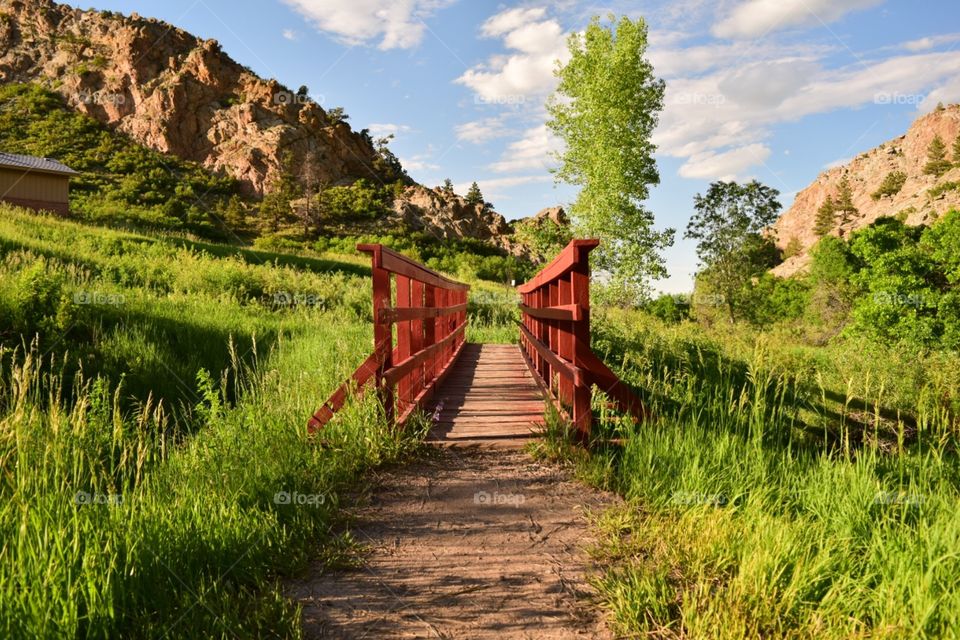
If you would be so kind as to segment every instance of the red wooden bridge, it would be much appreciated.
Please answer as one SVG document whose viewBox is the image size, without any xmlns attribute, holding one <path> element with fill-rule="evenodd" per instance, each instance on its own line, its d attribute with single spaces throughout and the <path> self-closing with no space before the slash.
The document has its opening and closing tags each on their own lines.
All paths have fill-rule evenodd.
<svg viewBox="0 0 960 640">
<path fill-rule="evenodd" d="M 375 388 L 388 420 L 403 426 L 418 409 L 433 417 L 428 442 L 452 446 L 519 446 L 540 435 L 544 427 L 545 402 L 550 402 L 562 418 L 570 423 L 584 444 L 590 441 L 593 389 L 601 389 L 619 410 L 643 421 L 645 408 L 631 390 L 592 352 L 590 345 L 589 252 L 598 245 L 598 240 L 574 240 L 533 279 L 517 288 L 521 315 L 517 344 L 472 344 L 465 341 L 469 286 L 452 280 L 382 245 L 358 245 L 358 250 L 370 254 L 372 262 L 374 332 L 374 351 L 312 416 L 307 427 L 313 433 L 328 423 L 351 395 Z"/>
</svg>

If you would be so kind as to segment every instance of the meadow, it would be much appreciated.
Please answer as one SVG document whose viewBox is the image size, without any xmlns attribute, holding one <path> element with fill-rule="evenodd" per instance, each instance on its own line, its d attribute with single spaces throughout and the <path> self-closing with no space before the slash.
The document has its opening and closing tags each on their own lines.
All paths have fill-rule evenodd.
<svg viewBox="0 0 960 640">
<path fill-rule="evenodd" d="M 210 245 L 183 236 L 150 236 L 88 227 L 5 208 L 0 211 L 0 505 L 0 637 L 298 637 L 297 609 L 282 598 L 279 577 L 297 571 L 322 548 L 325 561 L 334 562 L 350 542 L 337 533 L 339 496 L 361 483 L 365 469 L 407 456 L 418 444 L 416 427 L 403 434 L 385 427 L 375 402 L 355 402 L 325 434 L 323 447 L 309 441 L 303 425 L 318 403 L 362 360 L 371 343 L 368 267 L 355 257 L 309 258 Z"/>
<path fill-rule="evenodd" d="M 339 242 L 319 251 L 237 247 L 172 233 L 139 233 L 94 227 L 4 208 L 0 210 L 0 585 L 0 637 L 299 637 L 299 611 L 283 595 L 282 581 L 315 560 L 333 566 L 354 562 L 357 543 L 345 531 L 339 508 L 364 485 L 372 468 L 414 457 L 426 424 L 420 420 L 404 433 L 387 428 L 373 399 L 352 402 L 317 442 L 306 435 L 304 422 L 318 404 L 369 352 L 371 345 L 369 266 Z M 609 413 L 598 397 L 595 443 L 589 451 L 570 445 L 556 420 L 538 454 L 574 466 L 584 481 L 622 494 L 623 505 L 595 516 L 600 603 L 622 637 L 948 638 L 960 629 L 960 467 L 956 452 L 960 410 L 960 357 L 948 351 L 877 342 L 866 336 L 840 334 L 825 345 L 809 341 L 795 326 L 663 321 L 643 311 L 596 307 L 593 318 L 593 348 L 644 400 L 656 418 L 638 426 Z M 472 279 L 468 340 L 507 343 L 516 341 L 516 296 L 507 286 Z"/>
<path fill-rule="evenodd" d="M 563 428 L 554 425 L 552 443 L 540 452 L 574 462 L 582 479 L 625 496 L 624 506 L 596 516 L 600 542 L 593 551 L 603 569 L 595 583 L 618 631 L 625 637 L 954 638 L 960 630 L 960 472 L 956 451 L 960 412 L 960 358 L 955 354 L 918 351 L 849 338 L 821 348 L 802 344 L 782 332 L 721 325 L 711 329 L 692 322 L 667 325 L 641 312 L 611 310 L 596 315 L 593 348 L 641 393 L 656 419 L 637 426 L 607 415 L 601 400 L 597 445 L 590 454 L 562 445 Z"/>
</svg>

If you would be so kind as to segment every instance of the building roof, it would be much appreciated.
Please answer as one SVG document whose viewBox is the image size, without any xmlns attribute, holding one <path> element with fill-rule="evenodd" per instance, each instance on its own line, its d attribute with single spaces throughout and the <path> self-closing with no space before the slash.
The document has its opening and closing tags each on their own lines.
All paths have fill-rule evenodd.
<svg viewBox="0 0 960 640">
<path fill-rule="evenodd" d="M 0 168 L 10 168 L 23 170 L 57 174 L 62 175 L 75 175 L 79 173 L 60 162 L 49 158 L 36 157 L 27 155 L 13 154 L 0 151 Z"/>
</svg>

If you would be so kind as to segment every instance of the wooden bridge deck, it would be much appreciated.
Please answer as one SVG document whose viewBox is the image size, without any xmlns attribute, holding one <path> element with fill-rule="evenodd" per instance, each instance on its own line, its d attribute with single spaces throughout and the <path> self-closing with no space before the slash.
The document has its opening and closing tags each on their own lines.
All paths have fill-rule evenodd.
<svg viewBox="0 0 960 640">
<path fill-rule="evenodd" d="M 462 353 L 436 391 L 432 403 L 426 407 L 427 413 L 436 417 L 427 441 L 442 446 L 520 447 L 538 436 L 544 427 L 544 398 L 539 387 L 528 370 L 518 345 L 464 344 Z"/>
</svg>

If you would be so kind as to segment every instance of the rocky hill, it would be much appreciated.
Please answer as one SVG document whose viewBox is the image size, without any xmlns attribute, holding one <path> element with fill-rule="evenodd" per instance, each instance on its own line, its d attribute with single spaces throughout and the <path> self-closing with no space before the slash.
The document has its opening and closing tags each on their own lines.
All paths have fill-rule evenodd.
<svg viewBox="0 0 960 640">
<path fill-rule="evenodd" d="M 804 270 L 810 261 L 808 251 L 819 239 L 814 230 L 818 210 L 828 197 L 838 198 L 840 181 L 846 176 L 852 190 L 852 202 L 858 211 L 843 225 L 839 219 L 830 233 L 834 235 L 848 235 L 851 231 L 869 225 L 881 216 L 900 216 L 908 225 L 928 224 L 951 209 L 960 207 L 960 158 L 954 158 L 950 149 L 960 132 L 960 105 L 951 105 L 920 117 L 914 122 L 907 133 L 856 157 L 848 163 L 822 172 L 813 183 L 798 194 L 792 206 L 775 224 L 778 245 L 784 250 L 799 251 L 774 270 L 776 275 L 787 276 Z M 947 159 L 953 161 L 955 166 L 938 178 L 923 171 L 928 159 L 928 148 L 937 135 L 947 145 Z M 902 185 L 894 193 L 880 194 L 880 187 L 894 172 L 902 172 Z"/>
<path fill-rule="evenodd" d="M 215 40 L 203 40 L 159 20 L 74 8 L 47 0 L 0 0 L 0 82 L 38 82 L 62 95 L 69 106 L 155 150 L 175 155 L 237 178 L 249 196 L 258 196 L 269 191 L 289 161 L 297 172 L 307 165 L 319 180 L 329 185 L 348 184 L 365 177 L 375 183 L 403 180 L 409 185 L 396 199 L 391 220 L 445 239 L 471 238 L 486 241 L 518 256 L 525 252 L 508 238 L 513 229 L 501 215 L 484 207 L 469 205 L 463 198 L 412 183 L 396 162 L 388 163 L 365 132 L 357 132 L 305 96 L 293 92 L 276 81 L 261 78 L 226 55 Z"/>
<path fill-rule="evenodd" d="M 261 194 L 279 172 L 285 153 L 298 165 L 311 158 L 323 180 L 334 184 L 363 177 L 380 177 L 375 165 L 378 156 L 369 138 L 351 130 L 348 124 L 333 121 L 320 106 L 293 93 L 274 80 L 263 80 L 222 52 L 216 40 L 203 40 L 162 21 L 93 10 L 85 11 L 46 0 L 0 0 L 0 81 L 39 82 L 60 92 L 71 106 L 153 148 L 225 172 L 241 181 L 252 195 Z"/>
</svg>

